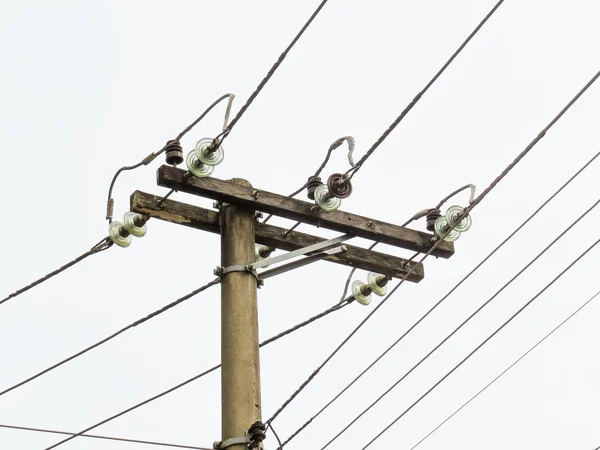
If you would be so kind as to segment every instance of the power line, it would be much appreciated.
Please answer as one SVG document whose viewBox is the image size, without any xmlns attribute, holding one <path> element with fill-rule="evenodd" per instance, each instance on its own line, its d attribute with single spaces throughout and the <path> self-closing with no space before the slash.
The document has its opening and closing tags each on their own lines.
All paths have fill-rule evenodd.
<svg viewBox="0 0 600 450">
<path fill-rule="evenodd" d="M 283 445 L 285 445 L 293 439 L 319 416 L 361 378 L 399 343 L 428 316 L 482 266 L 501 248 L 527 224 L 549 203 L 590 165 L 600 154 L 600 152 L 598 152 L 578 170 L 559 188 L 549 197 L 524 221 L 499 244 L 448 292 L 392 344 L 374 360 L 347 385 L 334 397 L 300 427 L 290 435 Z M 346 289 L 349 282 L 347 280 Z"/>
<path fill-rule="evenodd" d="M 472 319 L 488 305 L 502 292 L 530 267 L 542 256 L 557 242 L 564 236 L 600 203 L 600 197 L 596 202 L 574 221 L 554 239 L 550 243 L 498 290 L 486 301 L 470 315 L 464 320 L 450 333 L 403 375 L 387 389 L 374 401 L 358 415 L 326 444 L 321 450 L 326 448 L 376 405 L 434 353 L 440 348 Z"/>
<path fill-rule="evenodd" d="M 282 53 L 245 103 L 238 112 L 234 118 L 225 129 L 217 138 L 222 142 L 228 135 L 267 83 L 279 67 L 283 62 L 287 55 L 317 16 L 328 1 L 329 0 L 323 0 L 287 47 Z"/>
<path fill-rule="evenodd" d="M 346 172 L 352 178 L 360 169 L 364 163 L 375 151 L 379 146 L 397 126 L 417 103 L 421 98 L 429 89 L 462 51 L 471 40 L 496 11 L 505 0 L 500 0 L 495 5 L 464 41 L 434 76 L 427 84 L 412 100 L 372 146 L 354 166 Z"/>
<path fill-rule="evenodd" d="M 414 445 L 410 450 L 413 450 L 433 434 L 447 422 L 476 398 L 486 390 L 500 378 L 510 370 L 534 350 L 548 338 L 565 324 L 582 310 L 600 294 L 600 290 L 582 305 L 578 308 L 564 320 L 548 333 L 540 340 L 504 370 L 485 386 L 445 419 L 430 432 Z"/>
<path fill-rule="evenodd" d="M 338 303 L 318 314 L 288 329 L 262 342 L 258 347 L 262 347 L 283 337 L 327 315 L 333 312 L 337 311 L 350 304 L 350 301 L 347 301 L 343 303 Z"/>
<path fill-rule="evenodd" d="M 467 209 L 471 209 L 477 205 L 520 161 L 547 133 L 573 105 L 593 84 L 600 76 L 600 71 L 598 71 L 588 82 L 548 124 L 528 145 L 505 169 L 480 195 L 478 195 Z"/>
<path fill-rule="evenodd" d="M 178 448 L 200 450 L 213 450 L 212 448 L 178 444 L 174 444 L 154 441 L 143 440 L 124 438 L 109 436 L 89 434 L 82 434 L 81 437 L 106 440 L 123 442 L 141 444 L 160 446 L 174 448 Z M 73 436 L 75 433 L 57 430 L 29 427 L 10 425 L 4 424 L 0 424 L 0 428 L 19 430 L 36 432 L 53 434 L 68 435 Z"/>
<path fill-rule="evenodd" d="M 88 251 L 71 261 L 41 278 L 18 290 L 0 300 L 0 305 L 16 297 L 38 285 L 59 274 L 69 268 L 77 264 L 88 257 L 101 252 L 109 248 L 113 245 L 112 241 L 107 237 L 106 237 Z"/>
<path fill-rule="evenodd" d="M 267 422 L 269 424 L 284 410 L 324 367 L 358 331 L 387 301 L 406 280 L 411 275 L 415 268 L 425 260 L 438 246 L 442 241 L 440 238 L 432 247 L 402 278 L 390 291 L 374 309 L 369 313 L 313 372 L 309 376 L 275 412 Z M 458 219 L 456 223 L 469 214 L 499 183 L 541 139 L 546 133 L 566 112 L 596 80 L 600 75 L 599 70 L 592 78 L 569 102 L 551 121 L 525 149 L 517 155 L 514 161 L 510 163 L 482 193 L 473 200 Z M 414 256 L 407 261 L 412 261 Z M 452 227 L 446 234 L 454 228 Z"/>
<path fill-rule="evenodd" d="M 109 422 L 130 412 L 169 394 L 219 369 L 222 364 L 218 364 L 170 388 L 162 392 L 132 406 L 79 432 L 72 435 L 68 438 L 53 445 L 44 450 L 49 450 L 58 446 L 70 440 L 80 436 L 97 427 Z M 262 342 L 259 347 L 265 346 L 299 329 L 335 311 L 342 309 L 346 304 L 337 304 L 324 311 L 277 335 Z"/>
<path fill-rule="evenodd" d="M 414 402 L 361 449 L 364 450 L 367 448 L 381 436 L 424 398 L 438 386 L 455 371 L 474 354 L 515 318 L 569 270 L 599 243 L 600 243 L 600 238 L 591 245 L 564 269 L 541 290 L 518 310 L 506 321 L 473 350 L 463 359 L 448 372 L 420 397 Z"/>
<path fill-rule="evenodd" d="M 216 278 L 203 286 L 185 295 L 142 318 L 122 328 L 109 336 L 55 364 L 29 377 L 10 387 L 0 391 L 0 396 L 12 391 L 67 363 L 100 346 L 108 342 L 127 331 L 161 314 L 200 293 L 213 286 L 220 283 L 220 279 Z"/>
</svg>

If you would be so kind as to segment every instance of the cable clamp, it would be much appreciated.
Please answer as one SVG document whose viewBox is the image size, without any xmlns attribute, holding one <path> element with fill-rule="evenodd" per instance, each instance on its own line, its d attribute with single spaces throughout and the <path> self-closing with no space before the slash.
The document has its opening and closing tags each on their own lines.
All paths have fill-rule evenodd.
<svg viewBox="0 0 600 450">
<path fill-rule="evenodd" d="M 223 441 L 217 441 L 213 443 L 213 448 L 218 450 L 225 449 L 231 446 L 241 444 L 246 444 L 246 446 L 252 442 L 248 434 L 244 435 L 246 436 L 240 437 L 230 438 Z"/>
<path fill-rule="evenodd" d="M 234 445 L 245 444 L 248 449 L 264 450 L 263 440 L 266 437 L 264 431 L 264 424 L 260 423 L 259 428 L 262 424 L 262 428 L 256 429 L 258 422 L 242 437 L 236 437 L 227 439 L 223 441 L 217 441 L 213 443 L 213 448 L 217 450 L 222 450 Z"/>
<path fill-rule="evenodd" d="M 234 265 L 226 267 L 219 266 L 214 270 L 214 274 L 222 279 L 226 275 L 230 273 L 237 272 L 241 272 L 248 273 L 256 278 L 258 287 L 260 287 L 264 284 L 263 280 L 259 278 L 258 272 L 249 265 L 237 264 L 239 265 Z"/>
</svg>

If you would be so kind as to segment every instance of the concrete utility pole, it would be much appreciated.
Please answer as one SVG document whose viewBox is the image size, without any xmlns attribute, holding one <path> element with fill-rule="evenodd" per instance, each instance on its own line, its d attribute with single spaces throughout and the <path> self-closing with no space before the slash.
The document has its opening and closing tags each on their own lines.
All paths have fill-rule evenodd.
<svg viewBox="0 0 600 450">
<path fill-rule="evenodd" d="M 453 244 L 441 241 L 434 248 L 434 235 L 338 210 L 331 211 L 321 210 L 312 203 L 253 188 L 247 181 L 239 179 L 227 181 L 209 177 L 190 177 L 187 171 L 164 165 L 157 172 L 157 184 L 178 191 L 216 200 L 219 211 L 213 211 L 137 191 L 131 197 L 131 210 L 147 216 L 221 235 L 221 266 L 217 270 L 221 279 L 222 321 L 221 325 L 222 345 L 222 441 L 215 443 L 215 448 L 231 450 L 260 449 L 265 435 L 264 425 L 261 421 L 261 400 L 257 297 L 257 284 L 263 280 L 320 259 L 380 274 L 381 286 L 393 277 L 417 283 L 425 277 L 422 264 L 402 258 L 350 245 L 328 248 L 352 237 L 360 237 L 423 253 L 431 250 L 434 256 L 448 258 L 454 254 Z M 323 238 L 262 223 L 256 220 L 255 211 L 266 213 L 339 232 L 344 234 L 332 241 Z M 255 261 L 255 243 L 291 252 L 259 262 Z M 302 258 L 259 273 L 255 270 L 302 256 Z M 371 292 L 367 285 L 361 293 L 366 296 Z"/>
<path fill-rule="evenodd" d="M 259 356 L 257 294 L 257 280 L 251 273 L 239 271 L 229 273 L 222 278 L 221 287 L 221 334 L 222 338 L 221 351 L 222 367 L 221 371 L 222 389 L 222 440 L 244 436 L 252 424 L 261 419 L 260 363 Z M 251 264 L 254 260 L 254 227 L 254 211 L 224 203 L 221 208 L 221 257 L 222 267 Z M 246 444 L 240 443 L 227 448 L 231 450 L 243 450 L 247 448 Z M 246 180 L 234 179 L 234 183 L 246 186 L 251 186 Z"/>
</svg>

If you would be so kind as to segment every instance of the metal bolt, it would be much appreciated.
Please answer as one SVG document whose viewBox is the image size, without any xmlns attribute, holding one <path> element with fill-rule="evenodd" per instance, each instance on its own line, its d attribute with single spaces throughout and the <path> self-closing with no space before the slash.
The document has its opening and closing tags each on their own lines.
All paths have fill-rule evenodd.
<svg viewBox="0 0 600 450">
<path fill-rule="evenodd" d="M 255 199 L 259 199 L 258 198 L 260 194 L 260 192 L 258 190 L 254 189 L 251 192 L 251 196 L 255 198 Z"/>
<path fill-rule="evenodd" d="M 367 226 L 370 228 L 374 228 L 374 222 L 370 220 L 367 221 Z"/>
</svg>

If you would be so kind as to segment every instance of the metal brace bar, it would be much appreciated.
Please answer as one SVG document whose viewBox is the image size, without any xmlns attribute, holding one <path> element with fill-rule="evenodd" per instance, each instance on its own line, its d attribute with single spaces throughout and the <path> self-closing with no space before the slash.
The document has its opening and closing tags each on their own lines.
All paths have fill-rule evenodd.
<svg viewBox="0 0 600 450">
<path fill-rule="evenodd" d="M 341 246 L 330 249 L 321 252 L 280 266 L 263 272 L 258 274 L 258 279 L 262 281 L 267 278 L 301 267 L 322 259 L 328 256 L 343 252 L 347 250 L 346 246 Z"/>
<path fill-rule="evenodd" d="M 250 264 L 249 269 L 253 270 L 271 265 L 280 262 L 299 256 L 324 249 L 340 243 L 355 236 L 349 234 L 345 234 L 335 238 L 315 244 L 292 251 L 285 254 L 266 259 Z"/>
<path fill-rule="evenodd" d="M 229 273 L 236 272 L 244 272 L 249 273 L 254 276 L 257 280 L 259 287 L 263 284 L 263 279 L 298 268 L 324 258 L 330 255 L 336 254 L 347 250 L 345 246 L 341 246 L 326 250 L 327 248 L 347 240 L 355 236 L 349 234 L 345 234 L 326 241 L 321 242 L 289 252 L 285 254 L 246 265 L 241 264 L 233 265 L 226 267 L 217 267 L 214 273 L 218 276 L 222 277 Z M 319 252 L 320 252 L 270 270 L 266 271 L 261 274 L 257 274 L 256 269 L 264 267 L 310 253 Z"/>
</svg>

